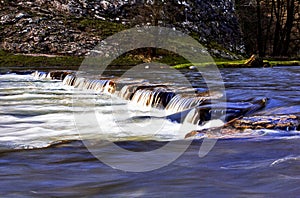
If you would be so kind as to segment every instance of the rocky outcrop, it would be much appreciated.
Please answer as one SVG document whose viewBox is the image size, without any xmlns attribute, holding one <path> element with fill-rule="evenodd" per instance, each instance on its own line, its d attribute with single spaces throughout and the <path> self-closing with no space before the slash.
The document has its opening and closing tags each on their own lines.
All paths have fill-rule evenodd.
<svg viewBox="0 0 300 198">
<path fill-rule="evenodd" d="M 1 36 L 1 48 L 10 52 L 23 53 L 37 53 L 52 54 L 75 55 L 84 55 L 88 50 L 93 48 L 100 40 L 100 37 L 91 33 L 86 32 L 79 30 L 76 26 L 72 25 L 73 21 L 67 17 L 69 12 L 67 12 L 63 15 L 59 15 L 59 11 L 63 12 L 63 10 L 69 8 L 65 5 L 59 4 L 55 4 L 56 1 L 53 1 L 53 7 L 50 6 L 49 9 L 42 8 L 47 5 L 42 3 L 46 1 L 36 1 L 30 2 L 10 2 L 1 7 L 1 16 L 0 20 Z"/>
<path fill-rule="evenodd" d="M 193 0 L 179 1 L 171 0 L 163 3 L 157 6 L 150 3 L 146 4 L 134 0 L 130 1 L 116 0 L 32 0 L 23 1 L 19 0 L 14 1 L 2 0 L 0 3 L 0 36 L 1 48 L 12 52 L 23 53 L 35 53 L 73 55 L 83 55 L 96 46 L 100 40 L 118 31 L 137 25 L 160 25 L 175 28 L 181 31 L 188 33 L 210 49 L 210 52 L 216 56 L 228 58 L 235 58 L 234 53 L 243 53 L 244 49 L 238 22 L 235 13 L 233 0 L 227 0 L 209 1 L 201 0 L 197 1 Z"/>
</svg>

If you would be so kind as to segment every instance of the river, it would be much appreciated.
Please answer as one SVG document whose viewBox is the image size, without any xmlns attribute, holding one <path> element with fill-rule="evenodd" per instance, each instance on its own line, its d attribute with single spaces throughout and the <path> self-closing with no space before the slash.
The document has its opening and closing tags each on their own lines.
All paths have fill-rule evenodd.
<svg viewBox="0 0 300 198">
<path fill-rule="evenodd" d="M 100 140 L 104 136 L 121 147 L 133 151 L 150 151 L 165 146 L 168 142 L 185 141 L 175 132 L 181 124 L 164 121 L 164 126 L 154 135 L 147 131 L 140 131 L 120 130 L 115 126 L 110 118 L 110 107 L 114 109 L 115 117 L 120 118 L 129 112 L 135 112 L 129 116 L 143 115 L 147 111 L 135 105 L 126 106 L 130 110 L 119 109 L 129 102 L 107 94 L 88 95 L 84 96 L 87 101 L 92 100 L 96 104 L 94 108 L 101 112 L 98 122 L 101 126 L 102 134 L 95 134 L 93 130 L 84 131 L 77 130 L 74 115 L 85 111 L 73 104 L 74 91 L 72 87 L 64 85 L 58 80 L 43 80 L 37 79 L 30 75 L 24 75 L 9 73 L 0 75 L 0 164 L 1 170 L 0 193 L 1 197 L 60 197 L 64 196 L 81 197 L 213 197 L 219 196 L 226 197 L 255 197 L 282 196 L 297 197 L 300 193 L 300 152 L 299 148 L 300 136 L 299 131 L 259 130 L 255 131 L 255 136 L 220 138 L 209 153 L 203 157 L 198 156 L 199 149 L 203 142 L 201 138 L 194 140 L 188 148 L 179 158 L 160 168 L 145 172 L 132 172 L 121 170 L 107 165 L 100 160 L 86 147 L 85 140 L 97 136 Z M 300 94 L 299 89 L 300 65 L 291 67 L 257 68 L 228 68 L 220 70 L 223 79 L 228 100 L 240 101 L 255 97 L 269 97 L 264 113 L 280 111 L 287 114 L 300 114 Z M 194 87 L 201 89 L 203 85 L 200 75 L 192 70 L 182 71 Z M 125 155 L 114 153 L 117 163 L 130 163 L 130 158 Z M 178 78 L 178 74 L 170 75 L 162 72 L 155 75 L 170 79 Z M 152 114 L 159 115 L 160 111 L 152 110 Z M 131 121 L 123 125 L 137 124 Z"/>
</svg>

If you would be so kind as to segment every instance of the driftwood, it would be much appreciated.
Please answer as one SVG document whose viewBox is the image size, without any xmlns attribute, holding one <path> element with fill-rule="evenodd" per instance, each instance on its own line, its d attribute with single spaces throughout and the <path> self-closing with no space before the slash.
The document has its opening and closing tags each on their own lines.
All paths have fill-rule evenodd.
<svg viewBox="0 0 300 198">
<path fill-rule="evenodd" d="M 255 55 L 252 55 L 250 58 L 245 61 L 244 65 L 248 67 L 263 67 L 263 62 L 262 58 L 259 57 Z"/>
</svg>

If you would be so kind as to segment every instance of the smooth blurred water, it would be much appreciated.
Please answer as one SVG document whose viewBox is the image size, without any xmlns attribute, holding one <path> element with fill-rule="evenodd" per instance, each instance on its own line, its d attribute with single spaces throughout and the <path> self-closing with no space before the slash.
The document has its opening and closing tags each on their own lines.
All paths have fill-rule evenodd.
<svg viewBox="0 0 300 198">
<path fill-rule="evenodd" d="M 120 125 L 127 126 L 131 124 L 154 124 L 146 123 L 122 122 L 121 118 L 126 114 L 133 116 L 149 114 L 149 111 L 128 103 L 116 97 L 103 94 L 93 95 L 84 95 L 85 99 L 96 104 L 93 108 L 100 112 L 98 119 L 99 123 L 102 127 L 102 133 L 95 133 L 88 131 L 82 134 L 77 131 L 73 114 L 88 110 L 79 106 L 73 106 L 73 88 L 65 86 L 59 81 L 36 80 L 30 75 L 0 74 L 0 164 L 1 170 L 0 195 L 4 197 L 64 196 L 113 197 L 209 197 L 213 196 L 238 197 L 245 197 L 286 196 L 297 197 L 300 193 L 299 181 L 300 153 L 299 149 L 300 137 L 297 132 L 273 131 L 260 131 L 264 135 L 234 138 L 220 139 L 208 155 L 202 159 L 197 156 L 202 140 L 195 140 L 186 152 L 178 159 L 169 165 L 157 170 L 141 173 L 132 173 L 114 169 L 104 164 L 92 155 L 80 140 L 96 137 L 101 139 L 102 135 L 111 140 L 118 141 L 118 145 L 133 151 L 146 151 L 161 147 L 168 141 L 182 139 L 181 134 L 173 133 L 181 125 L 167 121 L 163 121 L 164 127 L 156 133 L 136 131 L 128 131 L 126 127 L 113 127 L 110 117 L 111 107 Z M 227 98 L 230 100 L 239 101 L 258 96 L 265 96 L 271 98 L 264 113 L 275 112 L 300 114 L 299 67 L 277 67 L 275 68 L 222 69 L 221 73 L 225 83 Z M 183 71 L 194 87 L 203 88 L 205 84 L 200 75 L 192 71 Z M 164 111 L 152 110 L 151 115 L 163 115 Z M 176 77 L 162 72 L 156 75 L 166 76 L 171 79 Z M 126 159 L 126 156 L 116 156 L 116 158 Z"/>
</svg>

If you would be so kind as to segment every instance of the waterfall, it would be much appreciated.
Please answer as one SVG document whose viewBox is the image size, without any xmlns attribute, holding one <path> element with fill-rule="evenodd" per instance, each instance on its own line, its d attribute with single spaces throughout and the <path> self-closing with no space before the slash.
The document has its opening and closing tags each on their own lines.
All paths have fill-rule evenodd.
<svg viewBox="0 0 300 198">
<path fill-rule="evenodd" d="M 74 81 L 74 85 L 72 85 L 76 88 L 83 89 L 84 84 L 85 82 L 85 78 L 80 77 L 76 77 Z"/>
<path fill-rule="evenodd" d="M 54 71 L 48 72 L 34 71 L 36 72 L 32 73 L 32 76 L 38 79 L 56 80 L 64 80 L 65 77 L 72 74 L 71 72 L 63 71 Z"/>
<path fill-rule="evenodd" d="M 120 91 L 118 95 L 120 97 L 126 100 L 130 100 L 131 99 L 133 94 L 134 94 L 134 92 L 136 89 L 137 85 L 125 85 Z"/>
<path fill-rule="evenodd" d="M 208 97 L 188 97 L 181 95 L 175 95 L 177 96 L 173 97 L 167 106 L 166 109 L 168 112 L 169 113 L 174 113 L 186 110 L 187 109 L 201 105 L 207 98 Z"/>
<path fill-rule="evenodd" d="M 135 81 L 133 85 L 129 80 L 128 82 L 117 82 L 124 85 L 118 93 L 119 97 L 127 100 L 131 100 L 131 102 L 140 105 L 144 107 L 166 109 L 169 114 L 171 114 L 179 112 L 199 106 L 204 102 L 209 99 L 215 98 L 219 98 L 221 95 L 215 94 L 209 95 L 212 93 L 204 92 L 195 94 L 191 94 L 189 89 L 185 90 L 186 91 L 181 90 L 179 95 L 174 92 L 175 88 L 171 89 L 168 86 L 159 84 L 150 84 L 146 82 L 139 83 Z M 58 79 L 63 80 L 63 84 L 66 85 L 72 86 L 79 89 L 89 90 L 93 90 L 97 92 L 114 93 L 116 90 L 117 84 L 112 80 L 107 78 L 95 79 L 88 79 L 81 77 L 77 77 L 73 73 L 61 71 L 54 71 L 49 73 L 36 71 L 33 75 L 39 78 L 43 78 Z"/>
<path fill-rule="evenodd" d="M 153 107 L 157 108 L 164 109 L 173 97 L 176 95 L 174 91 L 170 89 L 165 85 L 147 84 L 149 83 L 145 84 L 132 84 L 123 86 L 123 88 L 119 91 L 118 96 L 126 100 L 130 100 L 134 103 L 138 104 L 144 107 Z"/>
<path fill-rule="evenodd" d="M 82 89 L 93 90 L 97 92 L 114 93 L 115 91 L 115 82 L 111 80 L 89 80 L 85 79 L 85 81 L 83 83 Z"/>
<path fill-rule="evenodd" d="M 73 86 L 76 88 L 87 90 L 93 90 L 97 92 L 114 93 L 115 91 L 116 86 L 114 81 L 110 80 L 91 80 L 80 77 L 77 77 L 71 74 L 69 74 L 64 78 L 63 83 L 65 85 Z"/>
<path fill-rule="evenodd" d="M 141 105 L 141 106 L 146 107 L 165 108 L 166 106 L 169 102 L 175 95 L 175 93 L 167 90 L 167 89 L 159 87 L 157 87 L 153 89 L 138 89 L 133 95 L 131 101 Z"/>
<path fill-rule="evenodd" d="M 76 78 L 76 76 L 72 74 L 68 74 L 64 79 L 63 82 L 64 85 L 73 86 Z"/>
<path fill-rule="evenodd" d="M 104 91 L 107 93 L 111 93 L 111 94 L 116 92 L 116 83 L 114 81 L 110 80 L 108 80 L 105 86 Z"/>
<path fill-rule="evenodd" d="M 46 79 L 48 75 L 48 73 L 47 72 L 35 71 L 32 75 L 34 78 L 39 79 Z"/>
<path fill-rule="evenodd" d="M 131 79 L 114 79 L 102 77 L 99 79 L 89 79 L 81 77 L 77 77 L 74 73 L 63 71 L 42 72 L 38 71 L 31 74 L 38 79 L 48 79 L 61 80 L 64 85 L 72 86 L 79 89 L 92 90 L 98 93 L 107 93 L 112 94 L 116 92 L 117 86 L 119 91 L 117 93 L 119 97 L 130 101 L 145 108 L 154 108 L 165 109 L 168 115 L 165 118 L 178 123 L 186 122 L 193 124 L 209 126 L 213 123 L 221 123 L 230 121 L 234 128 L 239 129 L 251 128 L 256 129 L 265 128 L 269 129 L 292 130 L 298 130 L 300 127 L 300 122 L 298 117 L 293 115 L 287 116 L 266 117 L 262 116 L 249 116 L 266 106 L 267 98 L 255 98 L 242 102 L 226 102 L 222 100 L 224 94 L 216 91 L 207 91 L 196 93 L 196 91 L 187 88 L 169 87 L 172 85 L 152 84 L 143 80 L 135 81 Z M 213 121 L 211 123 L 207 121 Z"/>
<path fill-rule="evenodd" d="M 124 85 L 120 91 L 118 95 L 120 97 L 127 100 L 131 100 L 134 94 L 139 90 L 153 90 L 157 88 L 159 88 L 167 90 L 167 86 L 165 85 L 159 85 L 144 83 L 146 84 L 137 83 L 139 84 L 132 84 Z"/>
<path fill-rule="evenodd" d="M 53 72 L 49 72 L 47 76 L 47 79 L 58 80 L 64 80 L 64 78 L 68 75 L 72 74 L 71 72 L 61 71 L 51 71 Z"/>
<path fill-rule="evenodd" d="M 210 100 L 218 100 L 222 98 L 224 94 L 217 91 L 205 91 L 196 94 L 188 93 L 177 94 L 175 97 L 173 97 L 169 103 L 166 108 L 167 112 L 171 114 L 174 113 L 183 111 L 187 109 L 190 109 L 204 104 L 202 103 L 209 103 Z"/>
<path fill-rule="evenodd" d="M 231 110 L 226 111 L 226 107 L 223 109 L 211 109 L 214 108 L 210 105 L 212 107 L 204 107 L 200 106 L 192 109 L 192 111 L 190 111 L 184 121 L 193 124 L 202 125 L 211 120 L 219 120 L 223 122 L 228 121 L 227 118 L 226 120 L 227 115 L 232 113 Z M 235 116 L 232 118 L 234 118 L 238 117 L 239 113 L 238 115 L 239 112 L 236 112 Z"/>
<path fill-rule="evenodd" d="M 227 122 L 236 118 L 250 114 L 264 107 L 265 107 L 266 103 L 265 103 L 267 99 L 265 98 L 255 98 L 250 102 L 234 102 L 236 103 L 228 102 L 224 102 L 205 104 L 199 105 L 195 108 L 193 108 L 193 111 L 189 112 L 189 120 L 186 121 L 190 123 L 201 125 L 207 121 L 212 120 L 222 120 L 223 122 Z M 252 121 L 247 120 L 251 125 L 255 124 L 254 119 L 252 119 Z M 276 123 L 275 119 L 271 122 Z M 260 124 L 262 123 L 264 122 L 260 122 Z M 169 117 L 172 118 L 172 116 Z M 278 126 L 278 124 L 275 125 Z M 246 120 L 245 123 L 247 122 Z"/>
</svg>

